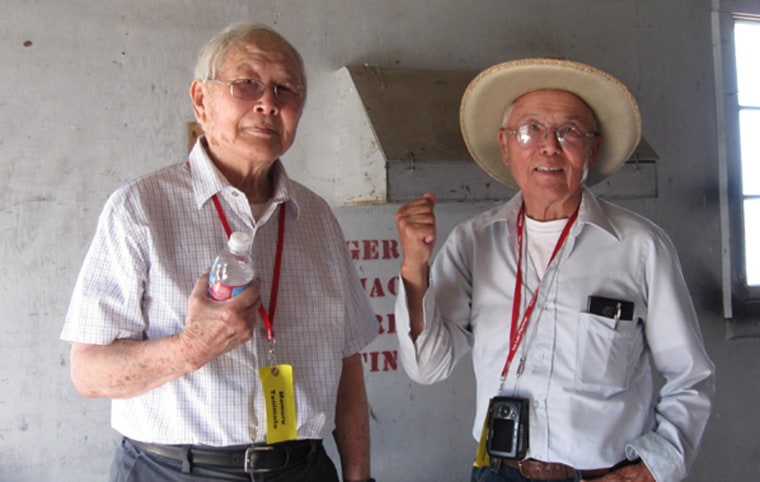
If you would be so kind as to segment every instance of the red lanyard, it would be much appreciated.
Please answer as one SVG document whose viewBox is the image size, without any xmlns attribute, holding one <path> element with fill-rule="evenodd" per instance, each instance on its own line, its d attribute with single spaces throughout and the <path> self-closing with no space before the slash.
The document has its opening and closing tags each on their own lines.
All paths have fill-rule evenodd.
<svg viewBox="0 0 760 482">
<path fill-rule="evenodd" d="M 525 219 L 524 206 L 521 206 L 518 216 L 517 225 L 518 258 L 517 267 L 517 272 L 514 291 L 509 353 L 501 375 L 502 380 L 507 375 L 508 371 L 523 337 L 536 302 L 540 286 L 537 287 L 523 314 L 518 329 L 517 324 L 521 302 L 522 276 L 523 236 Z M 567 222 L 556 244 L 547 266 L 551 264 L 567 237 L 570 229 L 578 214 L 577 208 Z"/>
<path fill-rule="evenodd" d="M 273 322 L 277 300 L 282 255 L 284 238 L 285 214 L 284 203 L 279 206 L 278 232 L 278 236 L 272 285 L 272 290 L 270 294 L 270 308 L 268 314 L 262 303 L 259 307 L 259 312 L 267 331 L 267 340 L 274 340 Z M 232 232 L 220 202 L 216 194 L 214 194 L 212 200 L 216 209 L 218 216 L 227 235 L 229 237 Z"/>
</svg>

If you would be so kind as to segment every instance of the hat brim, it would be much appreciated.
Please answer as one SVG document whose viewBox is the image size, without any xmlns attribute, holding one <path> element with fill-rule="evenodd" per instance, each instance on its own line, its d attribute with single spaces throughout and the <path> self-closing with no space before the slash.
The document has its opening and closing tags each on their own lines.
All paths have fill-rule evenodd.
<svg viewBox="0 0 760 482">
<path fill-rule="evenodd" d="M 630 91 L 617 79 L 602 71 L 585 64 L 559 59 L 537 58 L 505 62 L 491 67 L 482 72 L 470 82 L 463 96 L 460 108 L 460 127 L 466 145 L 472 157 L 485 172 L 500 182 L 518 188 L 508 166 L 504 164 L 498 139 L 498 133 L 505 110 L 516 99 L 527 92 L 549 89 L 564 90 L 576 95 L 588 104 L 596 116 L 603 142 L 597 161 L 589 170 L 587 185 L 592 185 L 612 174 L 630 158 L 639 142 L 641 134 L 641 122 L 638 106 Z"/>
</svg>

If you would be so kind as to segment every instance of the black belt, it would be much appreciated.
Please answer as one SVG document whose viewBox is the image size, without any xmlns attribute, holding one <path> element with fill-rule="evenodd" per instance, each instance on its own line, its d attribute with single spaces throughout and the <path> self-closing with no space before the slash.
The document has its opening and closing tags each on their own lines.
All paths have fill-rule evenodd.
<svg viewBox="0 0 760 482">
<path fill-rule="evenodd" d="M 286 468 L 305 463 L 310 455 L 316 451 L 321 445 L 321 440 L 300 440 L 269 445 L 255 445 L 223 448 L 205 447 L 194 445 L 170 445 L 147 443 L 128 439 L 130 443 L 140 450 L 145 452 L 183 462 L 188 462 L 192 464 L 240 469 L 248 473 L 263 473 Z"/>
</svg>

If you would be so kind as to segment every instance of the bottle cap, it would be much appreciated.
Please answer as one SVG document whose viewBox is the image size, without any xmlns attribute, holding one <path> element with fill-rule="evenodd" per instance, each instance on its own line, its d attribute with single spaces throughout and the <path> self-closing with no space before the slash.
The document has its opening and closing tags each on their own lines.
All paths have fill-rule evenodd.
<svg viewBox="0 0 760 482">
<path fill-rule="evenodd" d="M 250 234 L 246 232 L 242 231 L 234 231 L 231 235 L 228 241 L 228 247 L 233 254 L 239 255 L 243 255 L 247 254 L 251 246 L 252 238 Z"/>
</svg>

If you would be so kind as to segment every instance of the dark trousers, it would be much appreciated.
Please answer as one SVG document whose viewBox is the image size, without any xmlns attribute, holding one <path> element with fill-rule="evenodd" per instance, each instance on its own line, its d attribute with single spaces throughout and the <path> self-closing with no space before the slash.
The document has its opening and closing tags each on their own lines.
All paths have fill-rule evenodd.
<svg viewBox="0 0 760 482">
<path fill-rule="evenodd" d="M 248 474 L 241 468 L 232 468 L 195 465 L 185 466 L 183 472 L 183 462 L 141 451 L 124 438 L 116 451 L 111 466 L 109 482 L 189 482 L 202 480 L 210 481 L 285 482 L 339 482 L 336 468 L 321 444 L 303 464 L 263 474 Z"/>
<path fill-rule="evenodd" d="M 533 479 L 524 478 L 519 470 L 512 468 L 508 466 L 499 464 L 498 466 L 484 467 L 481 468 L 473 467 L 471 477 L 471 482 L 533 482 Z M 542 481 L 543 482 L 577 482 L 581 480 L 580 473 L 575 479 Z"/>
</svg>

